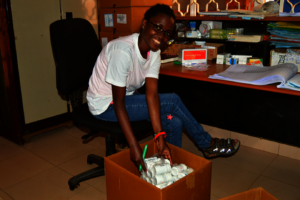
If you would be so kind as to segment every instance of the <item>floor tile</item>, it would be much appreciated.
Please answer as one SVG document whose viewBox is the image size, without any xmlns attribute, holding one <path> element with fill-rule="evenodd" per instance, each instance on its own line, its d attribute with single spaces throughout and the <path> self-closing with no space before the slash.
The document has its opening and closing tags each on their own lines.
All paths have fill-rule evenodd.
<svg viewBox="0 0 300 200">
<path fill-rule="evenodd" d="M 70 198 L 69 200 L 87 200 L 85 199 L 92 200 L 105 200 L 107 199 L 106 194 L 103 193 L 96 189 L 92 187 L 89 188 Z"/>
<path fill-rule="evenodd" d="M 22 147 L 8 140 L 7 139 L 0 136 L 0 161 L 25 152 L 28 151 Z"/>
<path fill-rule="evenodd" d="M 12 198 L 3 191 L 0 190 L 0 200 L 14 200 Z"/>
<path fill-rule="evenodd" d="M 90 152 L 64 163 L 58 166 L 60 168 L 72 175 L 74 176 L 81 173 L 93 168 L 98 167 L 98 165 L 96 164 L 91 164 L 91 165 L 87 163 L 87 157 L 89 154 L 93 154 L 104 157 L 105 155 L 105 151 L 102 149 L 98 148 Z M 84 182 L 90 185 L 93 185 L 101 180 L 99 179 L 101 178 L 95 178 L 91 179 Z"/>
<path fill-rule="evenodd" d="M 81 139 L 82 136 L 87 134 L 91 131 L 90 130 L 84 127 L 80 127 L 82 126 L 78 127 L 73 125 L 74 126 L 69 127 L 64 129 L 64 132 L 68 135 L 72 136 L 78 139 Z"/>
<path fill-rule="evenodd" d="M 299 200 L 300 198 L 300 188 L 284 183 L 280 181 L 275 180 L 262 176 L 251 186 L 251 188 L 249 189 L 260 187 L 264 188 L 265 190 L 276 198 L 280 200 Z"/>
<path fill-rule="evenodd" d="M 50 145 L 55 142 L 64 140 L 69 138 L 69 137 L 66 133 L 66 129 L 65 127 L 61 127 L 61 128 L 56 129 L 43 133 L 37 135 L 30 138 L 32 140 L 28 143 L 26 143 L 22 146 L 25 148 L 29 150 L 43 146 Z"/>
<path fill-rule="evenodd" d="M 46 145 L 31 149 L 30 151 L 31 151 L 48 161 L 55 165 L 58 165 L 63 163 L 80 156 L 91 151 L 97 148 L 93 146 L 88 144 L 83 144 L 81 140 L 75 138 L 70 136 L 65 136 L 67 137 L 62 140 L 58 141 L 52 141 Z"/>
<path fill-rule="evenodd" d="M 258 179 L 259 175 L 238 168 L 225 164 L 215 161 L 212 165 L 212 175 L 211 194 L 213 195 L 221 198 L 229 196 L 248 190 L 249 187 Z"/>
<path fill-rule="evenodd" d="M 231 134 L 231 132 L 227 130 L 214 127 L 209 133 L 212 137 L 223 138 L 230 138 Z"/>
<path fill-rule="evenodd" d="M 106 190 L 106 178 L 107 177 L 104 176 L 100 177 L 99 181 L 100 179 L 100 181 L 94 185 L 93 186 L 94 188 L 100 191 L 101 191 L 101 192 L 106 194 L 107 193 Z"/>
<path fill-rule="evenodd" d="M 253 173 L 261 175 L 263 173 L 276 157 L 277 155 L 263 151 L 244 146 L 240 146 L 240 148 L 237 153 L 230 157 L 226 158 L 221 158 L 215 159 L 219 162 L 227 164 Z"/>
<path fill-rule="evenodd" d="M 191 153 L 192 153 L 199 156 L 204 157 L 202 151 L 199 150 L 199 149 L 194 143 L 190 137 L 185 134 L 183 134 L 182 137 L 182 149 L 183 149 L 190 152 Z"/>
<path fill-rule="evenodd" d="M 282 181 L 282 182 L 296 186 L 300 188 L 300 161 L 295 159 L 287 158 L 282 156 L 278 156 L 262 175 L 275 180 Z"/>
<path fill-rule="evenodd" d="M 0 161 L 1 170 L 0 171 L 0 188 L 2 189 L 7 188 L 15 184 L 25 180 L 31 177 L 47 170 L 54 167 L 53 165 L 44 160 L 30 152 L 24 152 L 26 153 L 19 154 L 11 158 Z"/>
<path fill-rule="evenodd" d="M 280 144 L 279 147 L 279 155 L 287 157 L 298 160 L 300 160 L 300 149 L 299 147 L 295 147 L 284 144 Z"/>
<path fill-rule="evenodd" d="M 88 185 L 84 183 L 81 184 L 79 188 L 77 188 L 73 191 L 70 190 L 67 183 L 71 175 L 56 167 L 49 170 L 24 181 L 4 190 L 8 194 L 15 200 L 66 200 L 70 198 L 76 194 L 88 188 Z"/>
<path fill-rule="evenodd" d="M 264 151 L 271 153 L 278 154 L 279 150 L 279 143 L 255 137 L 244 134 L 239 133 L 235 132 L 231 132 L 231 138 L 240 140 L 241 144 L 241 145 L 250 147 L 256 149 Z"/>
</svg>

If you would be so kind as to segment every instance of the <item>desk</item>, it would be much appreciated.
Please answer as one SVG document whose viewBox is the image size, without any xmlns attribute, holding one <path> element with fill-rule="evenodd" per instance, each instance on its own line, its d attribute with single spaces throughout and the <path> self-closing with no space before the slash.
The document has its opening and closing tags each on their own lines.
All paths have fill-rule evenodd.
<svg viewBox="0 0 300 200">
<path fill-rule="evenodd" d="M 263 138 L 300 147 L 299 125 L 300 117 L 297 113 L 300 113 L 300 106 L 298 106 L 300 101 L 300 92 L 286 89 L 279 89 L 276 87 L 277 83 L 272 85 L 259 86 L 220 80 L 210 79 L 207 76 L 222 72 L 230 66 L 211 64 L 207 71 L 191 71 L 181 66 L 170 63 L 162 64 L 160 71 L 159 88 L 159 93 L 168 93 L 173 92 L 179 95 L 186 106 L 199 123 L 201 123 L 228 130 Z"/>
<path fill-rule="evenodd" d="M 209 77 L 209 76 L 226 70 L 229 66 L 230 65 L 213 64 L 209 64 L 210 66 L 207 71 L 195 71 L 189 70 L 184 67 L 180 65 L 176 65 L 173 63 L 166 63 L 161 65 L 160 74 L 165 75 L 183 78 L 185 78 L 202 81 L 216 83 L 228 85 L 241 87 L 254 89 L 285 94 L 291 95 L 300 96 L 300 92 L 298 91 L 284 89 L 280 89 L 275 86 L 279 84 L 276 84 L 260 86 L 241 83 L 227 81 L 212 79 L 207 78 Z"/>
</svg>

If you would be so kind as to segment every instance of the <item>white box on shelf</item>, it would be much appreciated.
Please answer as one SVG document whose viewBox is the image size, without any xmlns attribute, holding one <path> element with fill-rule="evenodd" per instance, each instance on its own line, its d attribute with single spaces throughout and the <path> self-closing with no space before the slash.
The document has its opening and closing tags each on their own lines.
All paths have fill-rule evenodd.
<svg viewBox="0 0 300 200">
<path fill-rule="evenodd" d="M 239 60 L 238 64 L 247 64 L 247 58 L 252 57 L 252 55 L 232 55 L 232 58 L 238 58 Z"/>
<path fill-rule="evenodd" d="M 216 63 L 219 64 L 226 64 L 226 58 L 229 58 L 231 54 L 229 53 L 219 53 L 221 54 L 217 54 L 217 59 Z"/>
</svg>

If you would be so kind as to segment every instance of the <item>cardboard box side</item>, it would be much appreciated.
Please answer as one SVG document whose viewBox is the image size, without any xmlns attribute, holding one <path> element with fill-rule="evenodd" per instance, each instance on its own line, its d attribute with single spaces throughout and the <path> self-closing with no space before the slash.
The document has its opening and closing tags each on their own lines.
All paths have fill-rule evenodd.
<svg viewBox="0 0 300 200">
<path fill-rule="evenodd" d="M 259 187 L 257 188 L 256 188 L 240 193 L 227 197 L 220 199 L 221 200 L 238 200 L 242 199 L 264 200 L 276 200 L 276 198 L 271 195 L 264 190 L 263 188 Z"/>
<path fill-rule="evenodd" d="M 193 168 L 195 171 L 182 179 L 161 190 L 141 179 L 140 178 L 138 173 L 134 171 L 138 171 L 129 158 L 129 149 L 123 151 L 105 158 L 105 169 L 107 185 L 107 194 L 108 200 L 122 199 L 129 200 L 137 199 L 138 200 L 142 199 L 147 200 L 149 199 L 168 200 L 197 199 L 210 199 L 211 181 L 211 162 L 175 146 L 168 144 L 172 153 L 175 162 L 184 163 Z M 151 156 L 158 151 L 153 140 L 147 142 L 140 145 L 143 150 L 146 144 L 148 144 L 148 149 L 146 157 Z M 137 193 L 136 190 L 140 190 Z"/>
<path fill-rule="evenodd" d="M 272 195 L 262 188 L 261 189 L 261 199 L 264 200 L 279 200 L 276 198 Z"/>
<path fill-rule="evenodd" d="M 139 200 L 141 199 L 146 200 L 161 199 L 161 190 L 142 179 L 138 176 L 128 171 L 105 157 L 105 168 L 106 180 L 107 196 L 107 200 L 117 200 L 115 199 L 131 200 L 135 199 Z"/>
</svg>

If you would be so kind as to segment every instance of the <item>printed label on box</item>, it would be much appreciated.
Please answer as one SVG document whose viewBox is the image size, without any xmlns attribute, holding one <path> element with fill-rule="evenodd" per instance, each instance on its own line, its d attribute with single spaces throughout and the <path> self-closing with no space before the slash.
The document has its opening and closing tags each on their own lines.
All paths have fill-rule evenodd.
<svg viewBox="0 0 300 200">
<path fill-rule="evenodd" d="M 193 60 L 206 59 L 206 52 L 205 50 L 201 51 L 197 50 L 199 51 L 185 51 L 184 54 L 184 58 L 182 59 L 187 60 Z"/>
<path fill-rule="evenodd" d="M 113 20 L 113 14 L 104 14 L 105 20 L 105 27 L 114 27 Z"/>
<path fill-rule="evenodd" d="M 102 49 L 108 42 L 108 41 L 107 37 L 103 37 L 101 38 L 102 42 Z"/>
<path fill-rule="evenodd" d="M 126 14 L 117 14 L 117 23 L 126 24 L 127 24 L 127 19 Z"/>
</svg>

